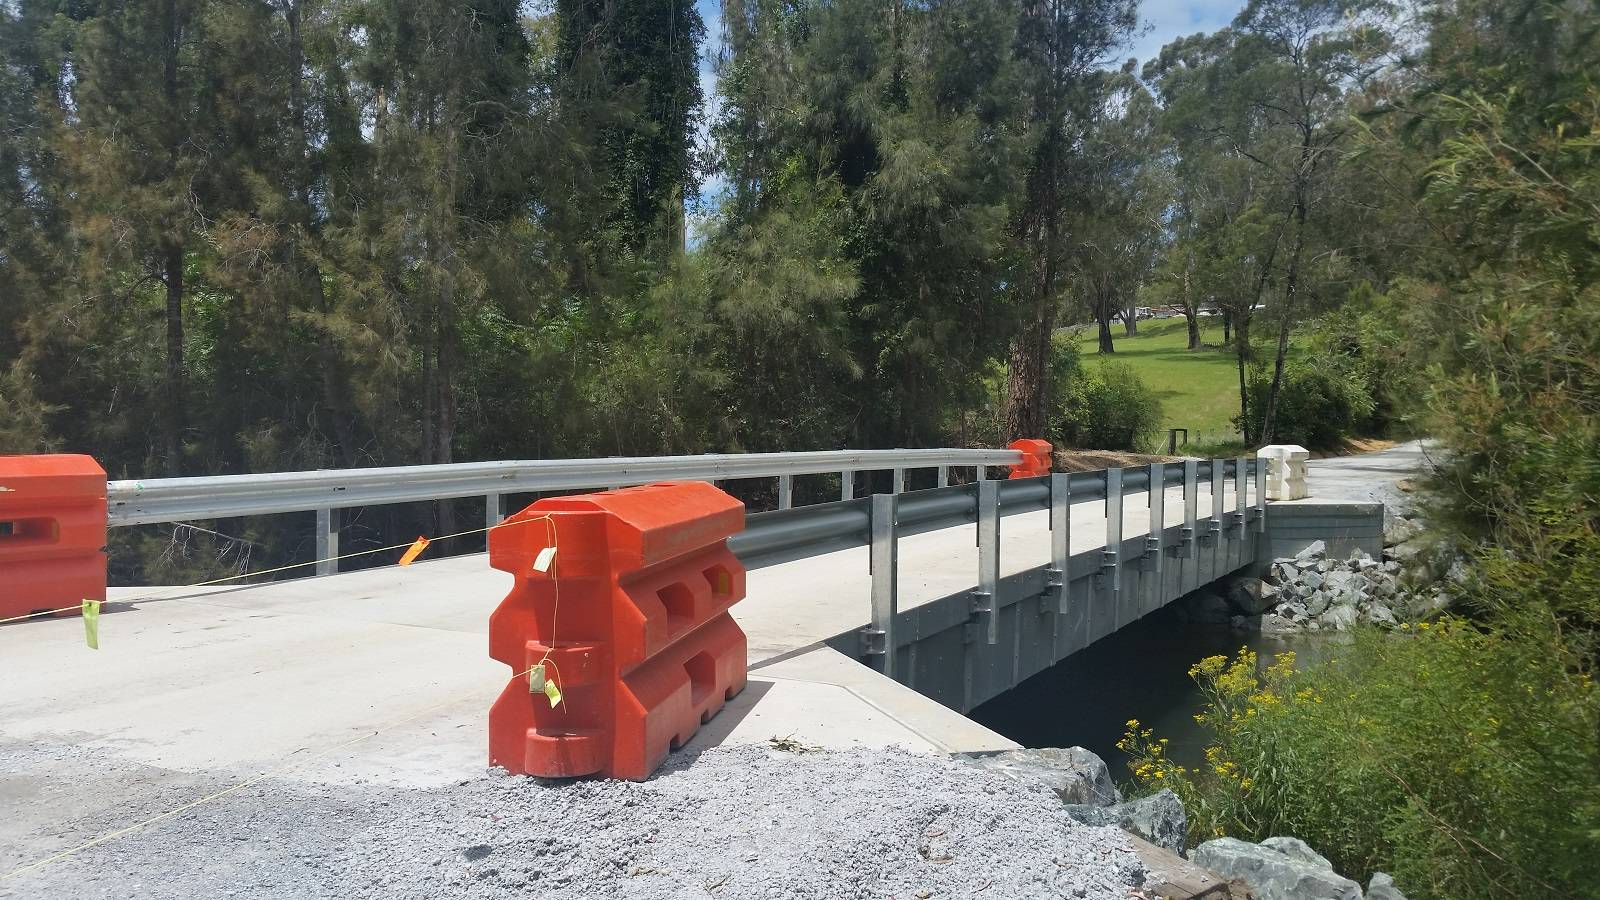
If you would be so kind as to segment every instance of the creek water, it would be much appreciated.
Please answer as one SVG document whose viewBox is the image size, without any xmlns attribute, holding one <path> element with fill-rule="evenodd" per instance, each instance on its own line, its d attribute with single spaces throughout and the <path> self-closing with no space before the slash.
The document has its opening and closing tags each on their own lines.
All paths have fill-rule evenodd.
<svg viewBox="0 0 1600 900">
<path fill-rule="evenodd" d="M 1293 650 L 1303 663 L 1333 651 L 1339 643 L 1332 635 L 1317 634 L 1280 638 L 1236 631 L 1226 625 L 1207 625 L 1183 622 L 1169 606 L 1121 629 L 969 713 L 970 718 L 1027 747 L 1082 746 L 1104 758 L 1117 782 L 1128 779 L 1127 755 L 1115 746 L 1133 717 L 1162 737 L 1169 738 L 1168 756 L 1183 766 L 1202 764 L 1208 733 L 1192 719 L 1203 703 L 1200 692 L 1187 670 L 1200 659 L 1214 655 L 1233 655 L 1246 645 L 1258 653 L 1258 666 L 1267 666 L 1283 651 Z"/>
</svg>

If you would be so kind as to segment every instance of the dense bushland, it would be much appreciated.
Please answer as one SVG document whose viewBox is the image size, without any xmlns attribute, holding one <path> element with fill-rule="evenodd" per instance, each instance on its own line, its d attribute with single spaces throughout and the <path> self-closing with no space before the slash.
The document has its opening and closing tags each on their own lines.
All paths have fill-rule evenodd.
<svg viewBox="0 0 1600 900">
<path fill-rule="evenodd" d="M 1600 12 L 1593 5 L 1535 2 L 1467 3 L 1425 8 L 1430 37 L 1404 93 L 1373 109 L 1351 163 L 1421 199 L 1412 217 L 1402 207 L 1374 224 L 1413 243 L 1414 256 L 1386 289 L 1366 291 L 1329 332 L 1326 377 L 1347 373 L 1375 380 L 1373 414 L 1413 425 L 1439 438 L 1425 500 L 1435 538 L 1467 553 L 1465 587 L 1456 616 L 1358 636 L 1334 658 L 1297 672 L 1287 660 L 1260 670 L 1251 655 L 1203 660 L 1193 671 L 1209 698 L 1199 717 L 1214 733 L 1206 767 L 1190 771 L 1170 763 L 1159 737 L 1131 722 L 1127 742 L 1140 756 L 1133 775 L 1147 787 L 1172 785 L 1188 800 L 1198 838 L 1223 833 L 1255 838 L 1288 831 L 1308 840 L 1352 874 L 1389 870 L 1409 896 L 1439 898 L 1587 896 L 1600 876 L 1600 701 L 1593 679 L 1600 654 L 1600 585 L 1592 563 L 1600 548 L 1600 362 L 1600 97 L 1591 80 Z"/>
</svg>

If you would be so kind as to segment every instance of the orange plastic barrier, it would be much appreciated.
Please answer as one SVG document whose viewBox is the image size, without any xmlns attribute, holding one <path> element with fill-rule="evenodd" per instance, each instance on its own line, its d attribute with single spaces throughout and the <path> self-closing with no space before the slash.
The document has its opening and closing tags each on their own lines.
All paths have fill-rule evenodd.
<svg viewBox="0 0 1600 900">
<path fill-rule="evenodd" d="M 515 575 L 515 585 L 490 618 L 490 656 L 512 667 L 513 678 L 489 711 L 489 762 L 513 773 L 556 778 L 598 774 L 632 780 L 643 780 L 747 683 L 747 640 L 727 610 L 746 593 L 745 569 L 727 547 L 726 538 L 743 529 L 744 505 L 710 484 L 691 482 L 658 484 L 594 494 L 543 499 L 506 520 L 508 525 L 549 515 L 551 521 L 494 529 L 489 536 L 490 565 Z M 547 658 L 546 671 L 559 688 L 562 702 L 556 706 L 530 682 L 529 670 Z M 556 555 L 541 561 L 539 552 L 550 545 L 553 522 Z"/>
<path fill-rule="evenodd" d="M 82 600 L 104 600 L 106 595 L 106 541 L 107 523 L 106 472 L 87 455 L 34 455 L 26 456 L 0 456 L 0 619 L 51 609 L 79 606 Z"/>
<path fill-rule="evenodd" d="M 1053 448 L 1049 442 L 1041 439 L 1019 439 L 1010 443 L 1007 448 L 1020 451 L 1025 455 L 1020 463 L 1012 466 L 1009 478 L 1014 479 L 1036 477 L 1049 474 L 1053 467 Z"/>
</svg>

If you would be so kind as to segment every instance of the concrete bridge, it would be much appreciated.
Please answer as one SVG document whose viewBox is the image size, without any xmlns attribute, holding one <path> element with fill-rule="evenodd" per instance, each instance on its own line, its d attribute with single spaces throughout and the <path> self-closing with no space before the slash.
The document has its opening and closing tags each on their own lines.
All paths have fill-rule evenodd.
<svg viewBox="0 0 1600 900">
<path fill-rule="evenodd" d="M 1377 550 L 1383 514 L 1372 489 L 1415 467 L 1414 449 L 1311 467 L 1312 500 L 1266 503 L 1255 460 L 1198 460 L 1100 472 L 1049 474 L 1020 450 L 911 450 L 485 464 L 108 483 L 109 525 L 120 527 L 284 513 L 317 523 L 316 576 L 256 585 L 111 588 L 93 651 L 77 618 L 32 617 L 0 628 L 0 897 L 236 894 L 386 895 L 389 887 L 472 896 L 594 861 L 607 875 L 553 890 L 551 896 L 741 896 L 787 890 L 782 877 L 748 869 L 729 883 L 731 863 L 892 847 L 879 865 L 852 866 L 863 875 L 914 884 L 954 874 L 928 851 L 929 822 L 1024 843 L 967 859 L 963 876 L 980 892 L 996 877 L 1016 890 L 1075 858 L 1090 881 L 1106 878 L 1132 852 L 1163 896 L 1219 896 L 1217 878 L 1128 835 L 1062 823 L 1057 799 L 949 761 L 944 753 L 1010 749 L 1016 744 L 962 714 L 1200 585 L 1313 539 Z M 507 685 L 507 668 L 484 653 L 490 615 L 514 584 L 479 552 L 338 574 L 342 509 L 388 503 L 482 496 L 487 531 L 530 495 L 668 480 L 772 479 L 778 508 L 752 514 L 727 543 L 747 569 L 746 596 L 731 612 L 748 638 L 748 686 L 693 735 L 672 774 L 638 785 L 506 783 L 485 776 L 489 702 Z M 48 526 L 0 492 L 0 575 L 10 548 L 65 544 L 84 524 Z M 0 578 L 0 620 L 32 608 L 15 578 Z M 831 481 L 839 500 L 795 507 L 796 482 Z M 674 797 L 717 795 L 725 812 L 683 813 Z M 547 856 L 525 852 L 554 833 L 564 842 Z M 494 845 L 508 851 L 513 873 L 499 878 Z M 871 471 L 888 493 L 856 496 Z M 859 749 L 796 757 L 786 748 Z M 679 848 L 698 841 L 713 849 L 684 857 Z M 759 829 L 782 829 L 784 851 Z M 388 851 L 374 870 L 368 847 Z"/>
<path fill-rule="evenodd" d="M 503 516 L 509 493 L 677 478 L 776 477 L 780 509 L 750 515 L 746 531 L 731 542 L 750 570 L 746 597 L 732 612 L 749 639 L 750 686 L 695 735 L 691 748 L 785 737 L 819 747 L 896 746 L 939 751 L 977 751 L 1017 746 L 961 714 L 1189 591 L 1254 564 L 1276 548 L 1316 537 L 1377 550 L 1382 524 L 1381 505 L 1336 499 L 1267 504 L 1256 460 L 1196 460 L 1134 469 L 990 480 L 991 467 L 1020 464 L 1017 451 L 867 451 L 851 455 L 801 454 L 806 460 L 688 457 L 674 463 L 596 460 L 567 465 L 485 464 L 432 481 L 395 471 L 333 485 L 334 472 L 111 484 L 113 525 L 317 508 L 322 556 L 337 548 L 337 508 L 329 505 L 483 494 L 489 523 Z M 0 628 L 0 741 L 51 740 L 149 765 L 185 771 L 267 769 L 291 762 L 287 777 L 323 783 L 447 784 L 483 771 L 487 706 L 506 683 L 506 668 L 483 653 L 489 613 L 508 591 L 512 577 L 488 567 L 482 553 L 252 586 L 111 588 L 98 652 L 85 652 L 80 621 L 47 618 Z M 793 478 L 843 471 L 840 501 L 793 507 Z M 855 472 L 893 471 L 892 493 L 854 497 Z M 58 813 L 48 807 L 23 807 L 5 828 L 20 833 Z M 54 789 L 92 805 L 109 801 L 65 777 Z M 906 471 L 934 470 L 934 487 L 905 491 Z M 1406 457 L 1355 481 L 1392 478 L 1412 462 Z M 1342 465 L 1312 463 L 1312 493 Z M 946 483 L 960 466 L 974 467 L 975 481 Z M 343 749 L 295 760 L 303 748 L 339 746 Z"/>
</svg>

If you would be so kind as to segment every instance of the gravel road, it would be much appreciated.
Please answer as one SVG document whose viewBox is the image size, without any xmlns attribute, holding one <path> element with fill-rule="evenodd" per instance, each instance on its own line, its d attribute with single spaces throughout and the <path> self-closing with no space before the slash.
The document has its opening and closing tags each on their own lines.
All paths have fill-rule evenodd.
<svg viewBox="0 0 1600 900">
<path fill-rule="evenodd" d="M 797 751 L 769 746 L 734 746 L 676 757 L 650 782 L 583 781 L 548 782 L 488 772 L 449 788 L 423 790 L 371 784 L 332 786 L 282 778 L 262 782 L 28 873 L 0 881 L 0 896 L 35 898 L 222 897 L 725 898 L 1126 898 L 1147 874 L 1120 830 L 1082 826 L 1067 817 L 1053 792 L 936 757 L 897 750 Z M 232 776 L 183 774 L 127 764 L 77 748 L 13 743 L 0 750 L 0 875 L 98 835 L 156 815 L 235 783 Z"/>
</svg>

